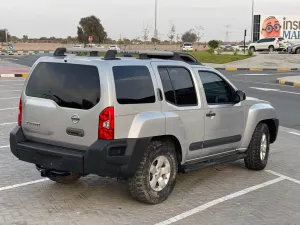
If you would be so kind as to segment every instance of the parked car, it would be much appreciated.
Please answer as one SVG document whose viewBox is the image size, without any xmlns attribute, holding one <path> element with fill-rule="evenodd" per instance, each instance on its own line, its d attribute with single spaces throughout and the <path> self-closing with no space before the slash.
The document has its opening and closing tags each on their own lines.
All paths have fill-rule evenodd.
<svg viewBox="0 0 300 225">
<path fill-rule="evenodd" d="M 178 172 L 187 172 L 222 163 L 243 159 L 247 168 L 251 170 L 263 170 L 266 166 L 269 158 L 270 146 L 277 138 L 279 123 L 275 110 L 269 102 L 248 97 L 232 83 L 220 72 L 208 66 L 204 66 L 189 54 L 180 52 L 155 51 L 149 52 L 133 52 L 144 56 L 138 58 L 116 57 L 117 51 L 107 51 L 104 60 L 96 60 L 95 57 L 65 56 L 67 50 L 62 48 L 55 51 L 54 56 L 40 57 L 33 65 L 22 92 L 19 103 L 18 124 L 10 133 L 10 142 L 11 152 L 21 160 L 35 165 L 42 176 L 59 183 L 71 183 L 89 174 L 95 174 L 104 177 L 113 177 L 127 179 L 130 195 L 139 201 L 151 204 L 161 203 L 169 197 L 175 186 Z"/>
<path fill-rule="evenodd" d="M 194 49 L 193 48 L 193 44 L 188 42 L 186 42 L 182 44 L 181 49 L 183 51 L 193 51 Z"/>
<path fill-rule="evenodd" d="M 272 37 L 270 38 L 265 38 L 261 39 L 256 42 L 250 44 L 249 47 L 249 51 L 253 51 L 251 52 L 257 51 L 261 51 L 268 50 L 271 52 L 275 51 L 279 51 L 285 48 L 285 42 L 284 38 L 278 37 Z"/>
<path fill-rule="evenodd" d="M 120 50 L 120 47 L 116 45 L 110 45 L 109 48 L 109 50 Z"/>
<path fill-rule="evenodd" d="M 73 45 L 73 48 L 83 48 L 83 45 L 77 44 L 79 45 Z"/>
<path fill-rule="evenodd" d="M 248 50 L 248 46 L 247 45 L 243 46 L 245 45 L 235 45 L 234 47 L 233 45 L 233 50 L 244 51 L 244 49 Z"/>
<path fill-rule="evenodd" d="M 295 44 L 291 44 L 287 49 L 288 52 L 292 54 L 300 54 L 300 43 L 293 43 Z"/>
</svg>

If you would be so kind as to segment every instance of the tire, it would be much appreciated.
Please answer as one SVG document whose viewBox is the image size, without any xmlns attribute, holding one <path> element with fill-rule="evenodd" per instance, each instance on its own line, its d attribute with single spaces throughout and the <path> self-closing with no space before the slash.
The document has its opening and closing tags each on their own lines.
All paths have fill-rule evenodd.
<svg viewBox="0 0 300 225">
<path fill-rule="evenodd" d="M 262 170 L 266 167 L 268 160 L 269 156 L 270 144 L 270 135 L 269 130 L 267 125 L 263 123 L 259 123 L 256 128 L 254 132 L 249 146 L 247 150 L 247 155 L 244 160 L 246 167 L 251 170 Z M 265 136 L 266 140 L 265 144 L 265 150 L 263 151 L 262 144 L 263 139 Z M 264 156 L 260 153 L 265 152 Z"/>
<path fill-rule="evenodd" d="M 172 192 L 175 186 L 178 168 L 178 164 L 174 145 L 171 141 L 167 140 L 152 140 L 149 144 L 147 149 L 134 176 L 128 180 L 128 186 L 131 197 L 141 202 L 149 204 L 158 204 L 166 200 Z M 158 159 L 167 159 L 168 163 L 165 160 L 161 167 L 162 168 L 166 169 L 169 162 L 169 178 L 165 187 L 160 190 L 160 186 L 156 178 L 158 176 L 151 174 L 151 168 L 155 168 L 154 171 L 157 171 L 159 177 L 167 180 L 167 175 L 160 175 L 159 170 L 156 170 L 158 165 Z M 154 181 L 151 186 L 150 180 Z M 152 187 L 154 183 L 156 190 Z"/>
<path fill-rule="evenodd" d="M 49 175 L 48 178 L 53 181 L 58 183 L 65 184 L 70 184 L 75 182 L 80 179 L 82 175 L 78 173 L 72 173 L 72 174 L 67 176 L 55 175 Z"/>
<path fill-rule="evenodd" d="M 268 50 L 269 48 L 269 52 L 274 52 L 275 49 L 274 46 L 269 46 Z"/>
<path fill-rule="evenodd" d="M 255 52 L 255 47 L 251 47 L 250 46 L 249 51 L 254 52 Z"/>
<path fill-rule="evenodd" d="M 296 54 L 300 54 L 300 48 L 298 48 L 297 50 L 296 48 L 296 52 L 295 50 Z"/>
</svg>

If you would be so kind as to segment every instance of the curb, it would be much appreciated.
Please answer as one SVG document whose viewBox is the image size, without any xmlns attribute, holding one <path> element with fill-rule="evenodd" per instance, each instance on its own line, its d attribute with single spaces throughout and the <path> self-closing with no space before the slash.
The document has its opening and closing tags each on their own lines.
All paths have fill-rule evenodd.
<svg viewBox="0 0 300 225">
<path fill-rule="evenodd" d="M 28 74 L 29 73 L 26 73 L 22 74 L 0 74 L 0 78 L 27 78 Z"/>
<path fill-rule="evenodd" d="M 300 71 L 300 68 L 239 68 L 230 67 L 226 68 L 213 68 L 217 70 L 234 71 Z"/>
<path fill-rule="evenodd" d="M 36 53 L 0 53 L 1 56 L 19 56 L 32 55 L 36 55 Z"/>
<path fill-rule="evenodd" d="M 21 54 L 19 55 L 25 54 L 25 55 L 27 54 L 32 55 L 30 54 L 46 53 L 54 53 L 54 50 L 25 50 L 27 51 L 19 50 L 13 50 L 11 51 L 7 50 L 9 51 L 0 51 L 0 55 L 6 55 Z"/>
<path fill-rule="evenodd" d="M 300 87 L 300 83 L 298 82 L 291 82 L 283 80 L 277 80 L 277 84 L 278 83 L 282 85 L 285 85 L 297 87 Z"/>
</svg>

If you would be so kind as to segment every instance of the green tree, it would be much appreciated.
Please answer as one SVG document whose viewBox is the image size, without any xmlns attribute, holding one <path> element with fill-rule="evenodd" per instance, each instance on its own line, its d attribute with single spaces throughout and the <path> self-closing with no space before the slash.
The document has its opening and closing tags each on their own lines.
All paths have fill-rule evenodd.
<svg viewBox="0 0 300 225">
<path fill-rule="evenodd" d="M 175 37 L 176 30 L 176 26 L 174 25 L 172 21 L 170 21 L 170 29 L 168 35 L 167 35 L 170 40 L 171 44 L 172 43 Z"/>
<path fill-rule="evenodd" d="M 156 43 L 160 43 L 160 40 L 153 37 L 152 36 L 151 41 L 153 44 Z"/>
<path fill-rule="evenodd" d="M 192 31 L 194 30 L 188 30 L 190 31 L 186 31 L 182 36 L 182 41 L 185 42 L 189 42 L 193 43 L 197 41 L 197 35 Z"/>
<path fill-rule="evenodd" d="M 4 42 L 6 42 L 6 31 L 4 30 L 0 30 L 0 41 L 3 45 Z M 11 38 L 11 36 L 7 30 L 7 43 Z"/>
<path fill-rule="evenodd" d="M 96 43 L 102 43 L 107 38 L 107 34 L 105 31 L 105 30 L 100 21 L 100 19 L 93 15 L 92 16 L 81 18 L 81 19 L 77 28 L 78 41 L 82 43 L 87 44 L 88 42 L 88 38 L 89 36 L 93 36 L 93 41 Z"/>
<path fill-rule="evenodd" d="M 23 35 L 23 40 L 28 40 L 28 36 L 27 35 Z"/>
<path fill-rule="evenodd" d="M 219 47 L 219 42 L 215 40 L 212 40 L 208 42 L 208 46 L 213 49 L 215 49 Z"/>
</svg>

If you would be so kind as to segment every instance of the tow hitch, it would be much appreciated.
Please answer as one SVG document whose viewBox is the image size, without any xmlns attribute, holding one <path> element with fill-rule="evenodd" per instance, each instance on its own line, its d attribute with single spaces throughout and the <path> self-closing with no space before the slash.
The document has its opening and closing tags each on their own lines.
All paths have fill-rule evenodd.
<svg viewBox="0 0 300 225">
<path fill-rule="evenodd" d="M 48 177 L 52 175 L 53 176 L 68 176 L 72 174 L 71 172 L 59 171 L 51 169 L 42 168 L 41 166 L 36 165 L 37 170 L 40 172 L 42 177 Z"/>
</svg>

